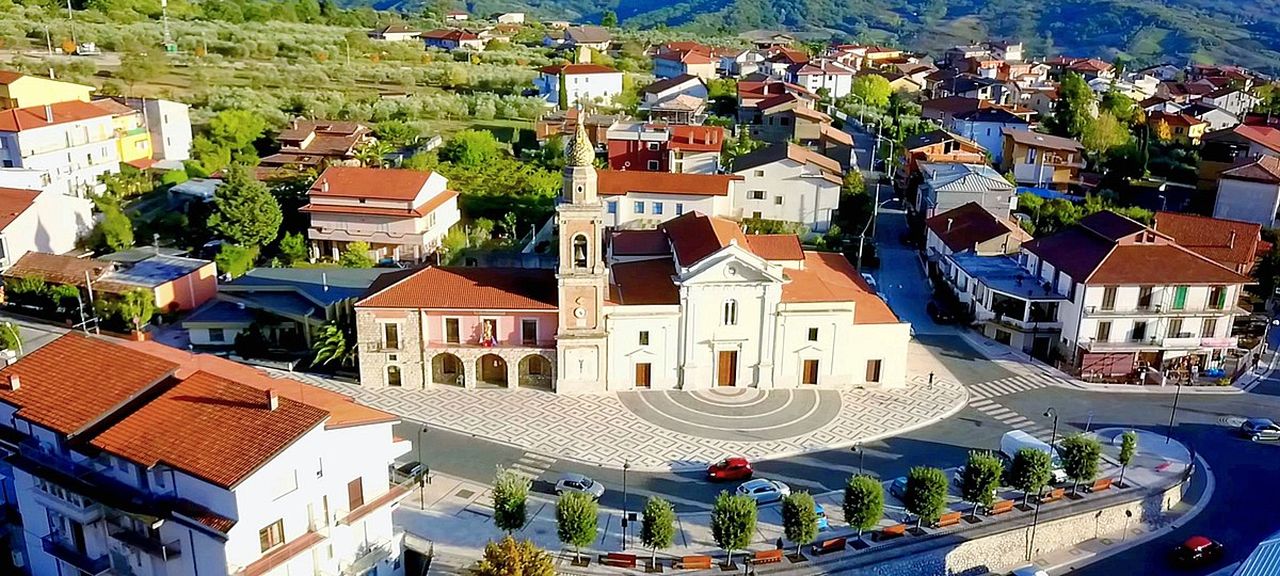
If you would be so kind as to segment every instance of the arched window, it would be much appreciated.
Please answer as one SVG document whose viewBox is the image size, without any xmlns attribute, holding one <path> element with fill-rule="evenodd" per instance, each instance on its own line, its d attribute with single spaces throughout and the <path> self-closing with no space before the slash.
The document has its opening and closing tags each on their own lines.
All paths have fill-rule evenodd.
<svg viewBox="0 0 1280 576">
<path fill-rule="evenodd" d="M 386 368 L 387 386 L 399 387 L 402 385 L 401 378 L 401 372 L 399 366 L 391 365 Z"/>
<path fill-rule="evenodd" d="M 572 251 L 573 264 L 574 268 L 585 269 L 588 265 L 588 243 L 585 235 L 578 235 L 573 238 Z"/>
<path fill-rule="evenodd" d="M 722 324 L 726 326 L 733 326 L 737 325 L 737 320 L 738 310 L 736 300 L 730 299 L 724 301 L 723 308 Z"/>
</svg>

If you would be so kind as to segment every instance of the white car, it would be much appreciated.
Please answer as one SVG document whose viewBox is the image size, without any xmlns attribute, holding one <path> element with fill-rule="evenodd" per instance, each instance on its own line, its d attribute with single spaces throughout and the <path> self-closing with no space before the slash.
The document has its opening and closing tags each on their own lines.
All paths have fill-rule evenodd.
<svg viewBox="0 0 1280 576">
<path fill-rule="evenodd" d="M 874 291 L 878 291 L 878 286 L 877 282 L 871 274 L 863 272 L 865 273 L 861 273 L 861 276 L 871 288 Z"/>
<path fill-rule="evenodd" d="M 555 487 L 555 491 L 557 495 L 562 495 L 573 492 L 586 494 L 597 500 L 604 494 L 605 490 L 604 486 L 600 483 L 580 474 L 566 474 L 558 480 Z"/>
<path fill-rule="evenodd" d="M 1048 576 L 1048 573 L 1034 565 L 1027 565 L 1014 569 L 1010 574 L 1010 576 Z"/>
<path fill-rule="evenodd" d="M 747 496 L 753 499 L 757 505 L 778 502 L 790 494 L 790 489 L 785 483 L 764 479 L 754 479 L 737 486 L 736 495 Z"/>
</svg>

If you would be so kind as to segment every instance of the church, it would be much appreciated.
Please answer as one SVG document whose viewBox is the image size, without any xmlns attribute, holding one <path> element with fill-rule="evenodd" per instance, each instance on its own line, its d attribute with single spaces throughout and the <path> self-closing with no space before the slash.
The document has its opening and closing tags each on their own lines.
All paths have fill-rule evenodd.
<svg viewBox="0 0 1280 576">
<path fill-rule="evenodd" d="M 691 211 L 648 230 L 613 230 L 606 227 L 605 206 L 598 193 L 594 153 L 581 124 L 568 153 L 562 192 L 556 210 L 557 269 L 434 267 L 392 272 L 381 276 L 355 305 L 361 385 L 372 388 L 395 387 L 536 388 L 569 395 L 639 389 L 692 390 L 716 387 L 792 388 L 801 387 L 895 387 L 904 385 L 910 326 L 897 318 L 840 253 L 805 251 L 795 235 L 747 235 L 735 221 Z"/>
</svg>

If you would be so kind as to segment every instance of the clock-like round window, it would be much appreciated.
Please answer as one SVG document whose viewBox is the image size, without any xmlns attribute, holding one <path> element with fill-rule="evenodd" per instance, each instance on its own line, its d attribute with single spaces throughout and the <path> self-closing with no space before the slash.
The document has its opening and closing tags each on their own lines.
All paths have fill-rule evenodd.
<svg viewBox="0 0 1280 576">
<path fill-rule="evenodd" d="M 573 313 L 575 317 L 580 319 L 585 318 L 586 314 L 586 309 L 579 307 L 574 309 Z"/>
</svg>

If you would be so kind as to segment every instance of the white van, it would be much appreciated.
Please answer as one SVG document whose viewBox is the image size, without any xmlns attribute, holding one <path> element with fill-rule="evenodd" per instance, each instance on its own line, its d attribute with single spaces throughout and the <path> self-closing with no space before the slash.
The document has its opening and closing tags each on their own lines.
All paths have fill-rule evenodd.
<svg viewBox="0 0 1280 576">
<path fill-rule="evenodd" d="M 1002 435 L 1000 448 L 1002 453 L 1012 461 L 1021 449 L 1028 448 L 1039 450 L 1050 454 L 1053 467 L 1052 474 L 1052 483 L 1062 483 L 1068 480 L 1067 476 L 1057 453 L 1049 444 L 1022 430 L 1013 430 Z"/>
</svg>

